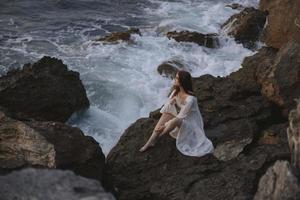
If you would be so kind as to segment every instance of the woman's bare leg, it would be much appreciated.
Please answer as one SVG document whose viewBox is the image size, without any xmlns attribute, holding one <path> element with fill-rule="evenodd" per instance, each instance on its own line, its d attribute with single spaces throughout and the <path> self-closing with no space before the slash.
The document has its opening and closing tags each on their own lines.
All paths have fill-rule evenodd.
<svg viewBox="0 0 300 200">
<path fill-rule="evenodd" d="M 176 118 L 173 119 L 168 122 L 170 123 L 166 123 L 166 126 L 160 134 L 159 136 L 161 136 L 165 134 L 170 133 L 171 131 L 177 127 L 180 128 L 182 121 L 182 119 Z"/>
<path fill-rule="evenodd" d="M 152 134 L 146 143 L 139 151 L 143 152 L 144 151 L 150 146 L 153 146 L 157 137 L 161 131 L 159 131 L 159 128 L 165 124 L 166 122 L 175 117 L 175 116 L 169 113 L 164 112 L 161 116 L 152 133 Z"/>
</svg>

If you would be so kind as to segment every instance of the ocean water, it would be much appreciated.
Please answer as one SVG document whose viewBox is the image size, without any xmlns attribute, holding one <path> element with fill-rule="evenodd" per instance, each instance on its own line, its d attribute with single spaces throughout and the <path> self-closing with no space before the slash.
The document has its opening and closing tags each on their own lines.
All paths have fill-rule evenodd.
<svg viewBox="0 0 300 200">
<path fill-rule="evenodd" d="M 45 55 L 57 57 L 67 64 L 70 69 L 78 71 L 85 87 L 91 104 L 89 109 L 81 113 L 74 113 L 67 123 L 80 128 L 87 135 L 93 136 L 97 140 L 106 156 L 110 150 L 118 141 L 125 129 L 141 117 L 148 117 L 150 112 L 161 107 L 167 98 L 169 90 L 173 83 L 170 79 L 160 76 L 157 71 L 157 66 L 163 62 L 174 59 L 179 60 L 188 68 L 194 77 L 209 73 L 215 76 L 225 76 L 239 69 L 244 57 L 254 54 L 255 52 L 246 49 L 220 30 L 220 26 L 232 15 L 240 12 L 224 6 L 230 3 L 239 3 L 245 6 L 258 6 L 258 0 L 164 0 L 41 0 L 0 0 L 0 75 L 4 75 L 9 69 L 18 68 L 29 62 L 33 63 Z M 210 49 L 191 43 L 180 43 L 167 39 L 165 33 L 174 30 L 183 30 L 198 31 L 202 33 L 220 33 L 221 48 Z M 132 34 L 132 43 L 107 44 L 95 43 L 94 40 L 111 32 L 126 30 L 131 27 L 136 27 L 141 30 L 142 36 Z"/>
</svg>

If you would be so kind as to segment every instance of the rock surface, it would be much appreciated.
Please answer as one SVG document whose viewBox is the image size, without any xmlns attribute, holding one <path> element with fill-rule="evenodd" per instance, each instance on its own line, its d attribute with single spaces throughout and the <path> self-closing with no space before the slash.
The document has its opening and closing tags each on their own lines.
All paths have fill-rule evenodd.
<svg viewBox="0 0 300 200">
<path fill-rule="evenodd" d="M 183 70 L 190 71 L 187 67 L 178 60 L 174 59 L 175 60 L 172 60 L 164 62 L 158 66 L 157 70 L 159 74 L 167 77 L 173 79 L 175 78 L 176 74 L 179 70 Z"/>
<path fill-rule="evenodd" d="M 286 0 L 288 1 L 280 0 L 260 0 L 260 10 L 264 11 L 268 11 L 267 21 L 268 23 L 263 31 L 261 40 L 269 46 L 276 48 L 280 48 L 284 45 L 291 40 L 295 40 L 300 41 L 300 14 L 299 10 L 300 6 L 300 0 L 292 0 L 294 1 Z"/>
<path fill-rule="evenodd" d="M 235 3 L 231 3 L 233 4 L 228 4 L 224 7 L 231 7 L 229 8 L 240 10 L 244 8 L 241 4 Z"/>
<path fill-rule="evenodd" d="M 133 199 L 187 199 L 252 199 L 256 191 L 259 177 L 278 159 L 289 160 L 289 153 L 286 135 L 287 119 L 281 115 L 281 107 L 275 104 L 262 94 L 262 89 L 258 76 L 267 72 L 268 67 L 264 65 L 272 64 L 275 57 L 279 55 L 276 49 L 270 48 L 264 48 L 256 54 L 245 59 L 242 68 L 226 77 L 214 77 L 210 75 L 204 75 L 194 79 L 194 87 L 204 122 L 206 134 L 213 142 L 215 149 L 214 156 L 210 154 L 199 158 L 195 157 L 184 156 L 176 149 L 175 140 L 168 136 L 163 136 L 154 147 L 143 153 L 138 151 L 150 136 L 160 116 L 158 110 L 151 112 L 149 118 L 141 118 L 134 123 L 124 132 L 116 146 L 110 151 L 107 157 L 107 173 L 111 184 L 115 188 L 114 192 L 117 198 L 122 200 Z M 283 72 L 278 77 L 287 76 Z"/>
<path fill-rule="evenodd" d="M 288 159 L 288 151 L 287 144 L 267 145 L 254 145 L 251 149 L 228 162 L 222 162 L 211 155 L 207 155 L 199 158 L 184 156 L 176 149 L 175 140 L 170 137 L 162 137 L 154 147 L 143 153 L 137 151 L 145 142 L 148 139 L 157 120 L 153 119 L 142 118 L 138 120 L 131 126 L 126 131 L 121 137 L 118 143 L 109 154 L 107 158 L 107 172 L 110 178 L 111 183 L 115 189 L 114 193 L 117 199 L 124 200 L 134 199 L 138 200 L 147 199 L 188 199 L 229 199 L 249 199 L 253 198 L 257 182 L 257 175 L 262 173 L 266 166 L 278 159 Z"/>
<path fill-rule="evenodd" d="M 68 170 L 40 169 L 27 168 L 22 170 L 13 172 L 5 176 L 0 176 L 0 200 L 7 200 L 17 199 L 28 200 L 38 199 L 49 200 L 59 200 L 57 199 L 66 200 L 113 200 L 115 199 L 112 194 L 105 192 L 101 185 L 101 183 L 95 180 L 89 179 L 75 175 L 73 172 Z"/>
<path fill-rule="evenodd" d="M 96 40 L 96 41 L 101 42 L 113 44 L 111 43 L 117 43 L 121 41 L 130 41 L 131 35 L 132 34 L 137 34 L 141 35 L 141 33 L 139 29 L 135 28 L 132 28 L 127 31 L 123 32 L 114 32 L 104 37 L 97 39 Z"/>
<path fill-rule="evenodd" d="M 295 200 L 300 199 L 300 186 L 296 177 L 293 175 L 290 164 L 286 161 L 277 161 L 273 166 L 268 169 L 266 173 L 260 180 L 259 184 L 259 188 L 255 196 L 254 200 Z"/>
<path fill-rule="evenodd" d="M 300 177 L 300 131 L 300 98 L 298 99 L 297 100 L 297 107 L 290 112 L 289 115 L 289 126 L 287 130 L 287 132 L 289 144 L 291 155 L 291 164 L 293 168 L 293 171 L 296 176 Z"/>
<path fill-rule="evenodd" d="M 28 121 L 22 122 L 8 117 L 2 112 L 0 112 L 0 174 L 4 174 L 14 170 L 28 166 L 52 168 L 67 169 L 74 171 L 76 174 L 90 178 L 96 179 L 102 181 L 105 161 L 105 158 L 99 145 L 92 137 L 84 136 L 80 129 L 66 125 L 60 122 L 32 121 Z"/>
<path fill-rule="evenodd" d="M 295 105 L 294 97 L 295 98 L 299 97 L 300 91 L 300 43 L 292 41 L 283 46 L 278 52 L 276 49 L 270 48 L 265 48 L 261 49 L 258 53 L 250 57 L 245 58 L 244 62 L 242 64 L 243 68 L 238 71 L 243 71 L 246 77 L 242 80 L 252 79 L 253 85 L 258 84 L 261 88 L 261 94 L 269 100 L 278 106 L 282 109 L 282 114 L 287 118 L 289 112 Z M 240 77 L 236 77 L 234 72 L 231 76 L 238 80 L 242 79 Z"/>
<path fill-rule="evenodd" d="M 86 95 L 85 89 L 80 79 L 78 72 L 68 70 L 66 65 L 63 64 L 61 60 L 49 57 L 44 57 L 34 64 L 28 64 L 24 65 L 23 69 L 19 69 L 8 72 L 6 76 L 0 77 L 0 105 L 8 110 L 16 118 L 22 119 L 27 118 L 32 118 L 38 120 L 60 121 L 64 122 L 76 111 L 87 108 L 89 105 L 89 101 Z"/>
<path fill-rule="evenodd" d="M 266 17 L 266 13 L 251 7 L 250 8 L 246 8 L 239 13 L 232 16 L 224 23 L 221 27 L 227 34 L 234 37 L 237 42 L 242 43 L 245 47 L 250 48 L 254 48 L 255 46 L 255 42 L 259 40 L 260 35 L 265 23 Z"/>
<path fill-rule="evenodd" d="M 289 114 L 289 126 L 287 129 L 287 137 L 291 155 L 291 164 L 286 161 L 278 161 L 271 167 L 267 170 L 266 174 L 261 177 L 257 191 L 254 199 L 257 200 L 265 199 L 268 200 L 295 200 L 300 199 L 300 192 L 299 175 L 300 164 L 299 160 L 300 148 L 299 149 L 300 143 L 300 99 L 298 99 L 297 102 L 298 103 L 296 109 L 293 109 Z"/>
<path fill-rule="evenodd" d="M 204 34 L 196 32 L 182 31 L 176 32 L 178 31 L 167 32 L 167 36 L 169 39 L 172 38 L 178 42 L 192 42 L 197 44 L 201 46 L 204 46 L 210 48 L 214 48 L 218 47 L 218 43 L 217 34 L 211 33 L 213 34 Z"/>
</svg>

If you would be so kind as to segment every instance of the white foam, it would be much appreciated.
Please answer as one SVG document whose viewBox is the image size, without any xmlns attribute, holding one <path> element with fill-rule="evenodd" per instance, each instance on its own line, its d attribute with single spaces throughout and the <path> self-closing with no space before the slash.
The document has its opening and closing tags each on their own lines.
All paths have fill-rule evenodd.
<svg viewBox="0 0 300 200">
<path fill-rule="evenodd" d="M 226 3 L 222 2 L 210 1 L 194 1 L 172 2 L 156 1 L 152 1 L 159 4 L 158 9 L 146 9 L 150 16 L 155 16 L 157 21 L 161 21 L 160 22 L 157 28 L 166 27 L 170 30 L 167 31 L 179 30 L 183 30 L 198 31 L 204 33 L 217 33 L 221 24 L 225 22 L 231 15 L 237 13 L 237 10 L 229 9 L 225 7 Z"/>
</svg>

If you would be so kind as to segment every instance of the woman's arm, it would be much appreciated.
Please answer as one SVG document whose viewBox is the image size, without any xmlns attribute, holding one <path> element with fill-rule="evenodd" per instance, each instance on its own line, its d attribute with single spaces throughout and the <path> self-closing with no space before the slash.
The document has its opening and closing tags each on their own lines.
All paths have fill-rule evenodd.
<svg viewBox="0 0 300 200">
<path fill-rule="evenodd" d="M 169 96 L 170 99 L 175 98 L 173 96 L 175 92 L 175 89 L 173 89 L 173 90 Z"/>
<path fill-rule="evenodd" d="M 169 132 L 175 128 L 179 123 L 180 125 L 180 121 L 188 115 L 192 108 L 193 102 L 194 102 L 193 98 L 190 98 L 186 100 L 186 104 L 182 107 L 178 115 L 165 123 L 166 124 L 161 127 L 163 130 L 162 134 L 168 133 Z"/>
<path fill-rule="evenodd" d="M 180 119 L 182 119 L 186 117 L 189 113 L 191 110 L 193 103 L 194 102 L 192 97 L 187 99 L 186 100 L 186 104 L 182 107 L 180 111 L 176 117 Z"/>
</svg>

